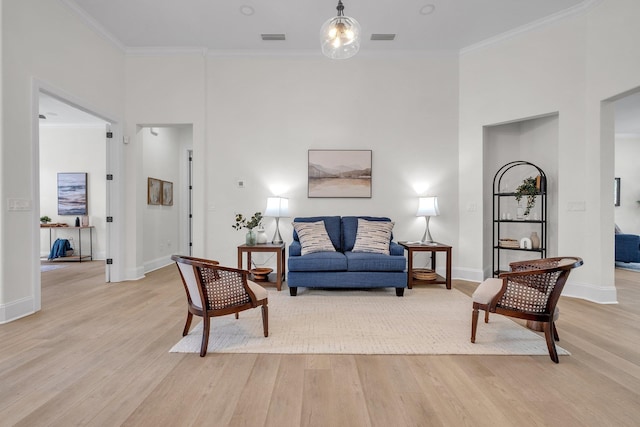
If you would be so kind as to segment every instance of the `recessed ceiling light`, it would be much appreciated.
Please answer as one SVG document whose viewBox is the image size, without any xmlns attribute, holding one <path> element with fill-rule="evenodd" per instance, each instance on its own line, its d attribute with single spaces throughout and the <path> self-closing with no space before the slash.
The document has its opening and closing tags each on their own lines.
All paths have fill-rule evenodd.
<svg viewBox="0 0 640 427">
<path fill-rule="evenodd" d="M 254 14 L 254 12 L 255 12 L 253 7 L 246 5 L 241 5 L 239 9 L 242 14 L 246 16 L 250 16 Z"/>
<path fill-rule="evenodd" d="M 434 12 L 435 9 L 435 5 L 431 4 L 427 4 L 418 10 L 421 15 L 429 15 Z"/>
</svg>

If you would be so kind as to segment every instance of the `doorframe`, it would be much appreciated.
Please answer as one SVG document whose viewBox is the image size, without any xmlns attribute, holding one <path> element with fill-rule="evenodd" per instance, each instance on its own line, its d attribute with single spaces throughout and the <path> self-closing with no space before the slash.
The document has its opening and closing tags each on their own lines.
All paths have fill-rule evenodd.
<svg viewBox="0 0 640 427">
<path fill-rule="evenodd" d="M 41 92 L 54 97 L 78 109 L 93 115 L 107 122 L 113 134 L 111 143 L 106 143 L 106 172 L 114 176 L 113 181 L 107 181 L 106 196 L 106 211 L 105 215 L 114 217 L 114 221 L 107 226 L 106 239 L 106 257 L 113 259 L 113 264 L 109 267 L 105 266 L 105 282 L 117 282 L 123 280 L 124 262 L 124 250 L 122 240 L 122 220 L 124 216 L 124 199 L 123 152 L 122 145 L 118 142 L 122 141 L 122 121 L 117 119 L 112 115 L 101 111 L 84 100 L 34 77 L 32 83 L 31 121 L 32 127 L 32 139 L 31 143 L 32 153 L 32 222 L 33 226 L 32 239 L 32 259 L 39 260 L 40 256 L 40 231 L 39 227 L 40 197 L 40 169 L 39 96 Z M 41 309 L 41 276 L 39 262 L 34 262 L 32 273 L 32 282 L 33 306 L 34 312 Z"/>
</svg>

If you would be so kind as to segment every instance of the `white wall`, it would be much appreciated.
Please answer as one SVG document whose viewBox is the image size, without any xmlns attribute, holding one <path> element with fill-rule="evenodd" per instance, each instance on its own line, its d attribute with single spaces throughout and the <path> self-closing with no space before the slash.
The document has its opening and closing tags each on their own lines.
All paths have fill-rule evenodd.
<svg viewBox="0 0 640 427">
<path fill-rule="evenodd" d="M 61 172 L 87 172 L 87 195 L 89 224 L 95 227 L 91 240 L 86 230 L 82 234 L 82 255 L 88 255 L 91 241 L 93 242 L 93 259 L 105 259 L 106 247 L 106 147 L 105 126 L 91 127 L 60 127 L 40 126 L 40 216 L 48 215 L 54 223 L 65 223 L 71 226 L 75 225 L 76 216 L 59 216 L 57 206 L 57 174 Z M 52 230 L 52 241 L 57 237 L 74 239 L 74 249 L 78 251 L 78 231 Z M 49 255 L 49 230 L 42 228 L 40 236 L 40 256 Z"/>
<path fill-rule="evenodd" d="M 288 197 L 292 218 L 280 220 L 280 231 L 285 242 L 290 243 L 293 217 L 315 215 L 371 215 L 388 216 L 395 221 L 395 239 L 416 240 L 424 233 L 424 219 L 415 217 L 419 195 L 438 195 L 441 215 L 432 219 L 430 230 L 436 240 L 454 245 L 454 267 L 458 250 L 457 147 L 457 57 L 439 57 L 412 59 L 377 60 L 356 57 L 347 61 L 333 62 L 323 58 L 289 59 L 265 59 L 210 58 L 208 64 L 208 136 L 205 156 L 207 223 L 206 255 L 232 266 L 236 263 L 236 246 L 244 242 L 244 233 L 231 229 L 236 212 L 248 215 L 265 209 L 267 197 L 278 194 Z M 307 154 L 309 149 L 361 149 L 373 151 L 373 194 L 371 199 L 307 198 Z M 275 231 L 275 219 L 267 218 L 264 223 L 269 239 Z M 246 188 L 240 189 L 235 185 L 238 178 L 245 180 Z M 203 160 L 196 147 L 195 160 Z"/>
<path fill-rule="evenodd" d="M 37 155 L 32 146 L 33 134 L 37 135 L 37 95 L 34 91 L 34 82 L 40 82 L 95 107 L 96 111 L 105 112 L 114 117 L 121 117 L 124 98 L 124 71 L 123 54 L 83 24 L 60 2 L 45 0 L 8 0 L 2 2 L 2 87 L 3 117 L 2 154 L 0 199 L 4 207 L 0 212 L 1 245 L 0 272 L 0 322 L 23 316 L 40 309 L 40 278 L 38 252 L 40 230 L 38 223 L 39 206 Z M 8 212 L 5 204 L 8 199 L 16 199 L 32 206 L 26 210 Z"/>
<path fill-rule="evenodd" d="M 145 185 L 149 177 L 173 183 L 173 206 L 145 204 L 143 216 L 143 235 L 144 271 L 148 272 L 166 265 L 172 262 L 170 258 L 172 254 L 181 252 L 183 227 L 181 227 L 181 212 L 185 209 L 183 193 L 186 189 L 186 184 L 182 173 L 186 150 L 191 143 L 183 135 L 185 129 L 178 127 L 156 127 L 141 129 L 143 141 L 143 171 Z"/>
<path fill-rule="evenodd" d="M 633 234 L 640 234 L 640 191 L 640 168 L 638 164 L 638 159 L 640 159 L 640 136 L 616 136 L 615 143 L 615 176 L 621 178 L 620 199 L 620 206 L 614 207 L 615 215 L 615 222 L 621 229 L 624 233 Z"/>
<path fill-rule="evenodd" d="M 558 112 L 558 254 L 583 256 L 586 265 L 573 273 L 564 293 L 600 302 L 615 302 L 616 298 L 613 270 L 613 210 L 610 202 L 613 177 L 613 111 L 605 101 L 640 85 L 640 56 L 636 55 L 640 29 L 635 21 L 640 11 L 640 2 L 625 0 L 605 1 L 585 14 L 550 24 L 538 30 L 505 40 L 499 44 L 467 53 L 461 57 L 460 78 L 460 200 L 480 200 L 483 172 L 473 166 L 482 153 L 483 126 Z M 483 214 L 461 211 L 460 234 L 469 238 L 470 244 L 461 249 L 460 264 L 480 273 L 482 267 L 481 252 L 477 250 L 483 239 Z"/>
</svg>

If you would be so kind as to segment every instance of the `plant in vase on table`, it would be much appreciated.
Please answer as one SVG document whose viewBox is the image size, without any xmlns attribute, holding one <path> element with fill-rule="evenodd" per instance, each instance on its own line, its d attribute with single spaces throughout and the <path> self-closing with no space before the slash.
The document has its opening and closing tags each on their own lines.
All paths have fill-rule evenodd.
<svg viewBox="0 0 640 427">
<path fill-rule="evenodd" d="M 253 229 L 260 226 L 263 218 L 261 212 L 257 212 L 249 219 L 245 218 L 242 214 L 236 214 L 235 220 L 235 224 L 232 225 L 232 228 L 239 230 L 246 228 L 248 231 L 246 235 L 246 244 L 251 246 L 256 244 L 257 238 L 255 231 Z"/>
</svg>

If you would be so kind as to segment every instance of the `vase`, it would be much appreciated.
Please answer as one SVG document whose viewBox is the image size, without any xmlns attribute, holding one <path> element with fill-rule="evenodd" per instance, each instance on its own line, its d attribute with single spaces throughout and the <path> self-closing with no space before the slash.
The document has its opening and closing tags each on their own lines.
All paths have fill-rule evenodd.
<svg viewBox="0 0 640 427">
<path fill-rule="evenodd" d="M 256 244 L 256 233 L 251 229 L 247 232 L 245 240 L 247 246 L 252 246 Z"/>
<path fill-rule="evenodd" d="M 539 249 L 540 247 L 540 239 L 536 231 L 532 232 L 530 237 L 532 250 L 533 249 Z"/>
<path fill-rule="evenodd" d="M 257 233 L 256 242 L 258 244 L 266 244 L 267 242 L 267 238 L 266 233 L 264 228 L 261 227 L 257 229 Z"/>
</svg>

